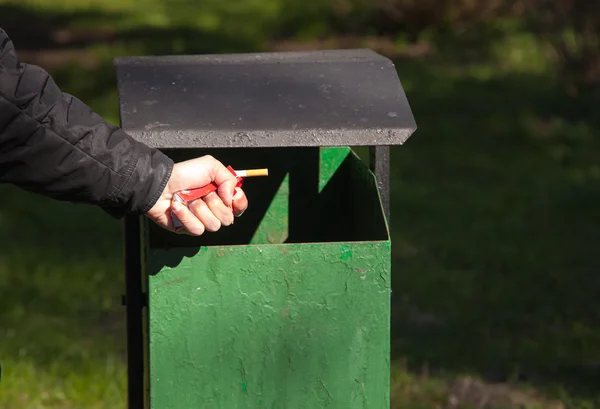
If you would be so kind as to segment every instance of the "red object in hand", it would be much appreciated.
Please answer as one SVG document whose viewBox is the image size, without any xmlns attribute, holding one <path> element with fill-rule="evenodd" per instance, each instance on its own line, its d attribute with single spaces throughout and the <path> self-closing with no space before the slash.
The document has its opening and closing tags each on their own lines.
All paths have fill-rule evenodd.
<svg viewBox="0 0 600 409">
<path fill-rule="evenodd" d="M 175 194 L 186 203 L 190 203 L 196 200 L 204 197 L 210 193 L 218 190 L 218 186 L 213 182 L 209 183 L 209 184 L 199 188 L 182 190 Z M 230 166 L 226 167 L 233 175 L 237 177 L 237 181 L 236 187 L 241 187 L 243 183 L 244 178 L 238 177 L 234 169 Z"/>
</svg>

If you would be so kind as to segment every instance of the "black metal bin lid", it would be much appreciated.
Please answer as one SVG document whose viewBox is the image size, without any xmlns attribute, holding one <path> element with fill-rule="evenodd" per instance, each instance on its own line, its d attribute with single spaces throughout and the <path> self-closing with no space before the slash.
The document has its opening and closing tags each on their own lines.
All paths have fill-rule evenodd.
<svg viewBox="0 0 600 409">
<path fill-rule="evenodd" d="M 359 49 L 299 52 L 282 52 L 248 54 L 121 57 L 115 59 L 118 85 L 121 126 L 136 139 L 157 148 L 282 147 L 400 145 L 417 129 L 414 118 L 392 61 L 370 50 Z"/>
</svg>

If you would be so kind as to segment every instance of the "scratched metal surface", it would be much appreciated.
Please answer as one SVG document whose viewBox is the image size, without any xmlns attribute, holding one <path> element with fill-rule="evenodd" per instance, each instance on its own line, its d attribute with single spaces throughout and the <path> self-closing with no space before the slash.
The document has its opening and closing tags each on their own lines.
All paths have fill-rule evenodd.
<svg viewBox="0 0 600 409">
<path fill-rule="evenodd" d="M 150 408 L 171 409 L 207 408 L 230 409 L 287 408 L 376 409 L 389 408 L 389 354 L 390 242 L 341 243 L 243 246 L 239 247 L 203 247 L 192 257 L 184 257 L 174 268 L 166 267 L 150 279 Z M 154 252 L 152 259 L 156 262 L 166 256 L 163 250 Z"/>
<path fill-rule="evenodd" d="M 121 126 L 136 139 L 156 148 L 227 147 L 357 146 L 376 145 L 398 145 L 404 143 L 417 127 L 394 65 L 390 60 L 370 50 L 332 50 L 324 51 L 188 56 L 159 56 L 125 57 L 115 59 L 120 105 Z"/>
</svg>

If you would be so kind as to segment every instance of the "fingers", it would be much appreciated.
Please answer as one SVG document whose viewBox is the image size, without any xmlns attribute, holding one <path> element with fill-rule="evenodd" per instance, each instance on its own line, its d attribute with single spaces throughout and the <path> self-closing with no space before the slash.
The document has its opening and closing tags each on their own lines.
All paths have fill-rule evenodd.
<svg viewBox="0 0 600 409">
<path fill-rule="evenodd" d="M 241 188 L 235 187 L 235 194 L 233 198 L 233 213 L 235 217 L 240 217 L 248 207 L 248 202 L 247 198 L 245 194 Z"/>
<path fill-rule="evenodd" d="M 218 219 L 220 225 L 227 226 L 233 224 L 234 220 L 234 215 L 232 209 L 226 206 L 221 198 L 216 193 L 211 193 L 203 198 L 203 200 L 199 200 L 195 202 L 203 202 L 204 206 L 210 211 L 214 218 Z"/>
<path fill-rule="evenodd" d="M 171 206 L 174 216 L 180 221 L 182 231 L 187 233 L 191 235 L 202 235 L 206 229 L 203 223 L 192 213 L 190 209 L 186 206 L 181 203 L 174 201 Z"/>
<path fill-rule="evenodd" d="M 205 231 L 214 232 L 218 231 L 223 226 L 229 226 L 233 224 L 234 220 L 234 212 L 224 204 L 221 198 L 216 193 L 211 193 L 202 199 L 196 200 L 191 203 L 187 206 L 177 201 L 173 201 L 172 206 L 173 215 L 180 223 L 173 223 L 175 230 L 192 235 L 202 235 Z M 238 193 L 237 199 L 241 201 L 243 206 L 236 205 L 237 216 L 241 215 L 247 206 L 243 205 L 247 200 L 241 189 L 237 189 Z"/>
<path fill-rule="evenodd" d="M 169 215 L 167 227 L 178 232 L 193 235 L 202 235 L 205 231 L 216 232 L 224 226 L 233 225 L 235 217 L 241 216 L 248 206 L 248 200 L 242 189 L 236 187 L 238 182 L 237 178 L 227 167 L 210 155 L 199 158 L 182 162 L 175 165 L 168 188 L 172 195 L 177 192 L 184 189 L 195 189 L 199 186 L 204 186 L 209 183 L 214 182 L 218 187 L 216 192 L 192 201 L 188 205 L 176 202 L 177 194 L 166 200 L 171 201 L 171 207 L 172 219 Z"/>
</svg>

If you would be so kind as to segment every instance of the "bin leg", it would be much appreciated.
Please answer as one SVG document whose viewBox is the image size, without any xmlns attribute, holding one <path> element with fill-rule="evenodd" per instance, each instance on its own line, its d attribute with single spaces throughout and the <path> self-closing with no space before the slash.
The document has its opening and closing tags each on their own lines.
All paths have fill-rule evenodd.
<svg viewBox="0 0 600 409">
<path fill-rule="evenodd" d="M 139 216 L 126 216 L 124 221 L 125 259 L 125 287 L 126 293 L 123 302 L 126 306 L 127 336 L 128 395 L 128 409 L 142 409 L 144 405 L 144 395 L 143 376 L 144 372 L 143 351 L 144 347 L 142 310 L 144 306 L 144 300 L 141 277 L 142 268 L 141 261 L 141 221 Z"/>
</svg>

